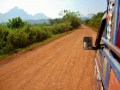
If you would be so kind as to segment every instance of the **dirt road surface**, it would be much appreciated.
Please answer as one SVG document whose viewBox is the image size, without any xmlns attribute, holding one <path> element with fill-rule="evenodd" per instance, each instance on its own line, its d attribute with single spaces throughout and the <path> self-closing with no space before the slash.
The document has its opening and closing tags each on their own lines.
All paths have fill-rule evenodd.
<svg viewBox="0 0 120 90">
<path fill-rule="evenodd" d="M 26 52 L 13 55 L 5 60 L 0 61 L 0 90 L 93 90 L 93 81 L 94 61 L 93 59 L 94 55 L 94 51 L 90 51 L 86 50 L 83 49 L 83 37 L 86 36 L 92 36 L 95 40 L 96 34 L 96 33 L 89 28 L 83 25 L 81 27 L 72 33 L 62 37 L 43 46 L 38 47 L 35 49 Z"/>
</svg>

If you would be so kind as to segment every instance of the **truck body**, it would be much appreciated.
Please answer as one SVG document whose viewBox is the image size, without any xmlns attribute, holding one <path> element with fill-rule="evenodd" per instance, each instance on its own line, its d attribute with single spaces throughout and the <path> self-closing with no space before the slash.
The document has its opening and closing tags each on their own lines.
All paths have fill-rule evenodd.
<svg viewBox="0 0 120 90">
<path fill-rule="evenodd" d="M 99 29 L 97 34 L 95 46 L 92 50 L 95 50 L 95 54 L 94 58 L 95 62 L 94 75 L 94 79 L 95 83 L 94 88 L 96 90 L 120 90 L 120 0 L 107 0 L 107 9 L 101 23 L 100 29 Z M 86 39 L 82 39 L 84 40 Z M 87 41 L 83 41 L 85 42 Z"/>
</svg>

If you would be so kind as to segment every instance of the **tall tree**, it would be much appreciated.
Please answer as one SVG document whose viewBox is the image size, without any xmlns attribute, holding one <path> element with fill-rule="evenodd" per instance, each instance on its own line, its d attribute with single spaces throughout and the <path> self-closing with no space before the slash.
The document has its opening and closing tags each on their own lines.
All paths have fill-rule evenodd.
<svg viewBox="0 0 120 90">
<path fill-rule="evenodd" d="M 7 22 L 7 27 L 10 28 L 19 28 L 24 26 L 25 24 L 21 18 L 19 17 L 15 17 L 17 18 L 12 18 L 10 21 L 10 18 L 8 24 Z"/>
<path fill-rule="evenodd" d="M 93 27 L 98 28 L 99 28 L 101 21 L 102 18 L 104 14 L 103 12 L 98 12 L 100 13 L 95 14 L 92 18 L 88 20 L 88 19 L 84 21 L 85 23 L 86 24 Z"/>
<path fill-rule="evenodd" d="M 81 22 L 80 16 L 79 12 L 72 12 L 69 10 L 66 10 L 62 11 L 62 16 L 63 14 L 62 20 L 67 22 L 71 22 L 71 26 L 74 28 L 78 28 L 80 26 Z"/>
</svg>

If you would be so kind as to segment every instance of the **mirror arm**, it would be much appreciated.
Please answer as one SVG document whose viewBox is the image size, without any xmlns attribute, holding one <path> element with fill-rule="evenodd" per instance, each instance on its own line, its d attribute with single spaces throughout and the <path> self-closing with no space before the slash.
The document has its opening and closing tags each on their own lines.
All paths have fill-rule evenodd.
<svg viewBox="0 0 120 90">
<path fill-rule="evenodd" d="M 100 44 L 99 47 L 92 47 L 92 51 L 93 50 L 103 49 L 105 46 L 105 44 Z"/>
</svg>

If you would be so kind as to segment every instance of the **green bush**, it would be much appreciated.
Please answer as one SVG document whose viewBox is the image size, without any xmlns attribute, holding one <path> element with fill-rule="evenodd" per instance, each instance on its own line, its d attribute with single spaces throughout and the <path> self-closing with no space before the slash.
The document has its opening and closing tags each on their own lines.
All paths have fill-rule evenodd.
<svg viewBox="0 0 120 90">
<path fill-rule="evenodd" d="M 42 27 L 45 32 L 46 32 L 46 36 L 47 38 L 51 38 L 53 36 L 53 32 L 51 30 L 53 29 L 50 27 L 45 26 L 47 27 Z"/>
<path fill-rule="evenodd" d="M 7 54 L 14 50 L 14 48 L 11 43 L 6 43 L 5 42 L 4 47 L 0 48 L 0 55 Z M 1 41 L 0 44 L 1 46 Z"/>
<path fill-rule="evenodd" d="M 67 22 L 59 24 L 54 24 L 52 28 L 52 32 L 55 34 L 58 34 L 66 32 L 73 29 L 73 27 L 72 27 L 70 22 Z"/>
<path fill-rule="evenodd" d="M 7 41 L 12 44 L 14 48 L 19 48 L 26 47 L 28 44 L 28 34 L 26 33 L 22 30 L 13 30 L 15 31 L 11 31 L 9 35 L 7 37 Z"/>
<path fill-rule="evenodd" d="M 6 37 L 7 37 L 9 33 L 9 29 L 5 27 L 1 26 L 0 27 L 0 40 L 6 41 L 7 40 Z"/>
<path fill-rule="evenodd" d="M 18 48 L 22 48 L 34 43 L 43 41 L 44 40 L 48 38 L 52 37 L 52 35 L 63 33 L 73 29 L 72 25 L 71 27 L 71 22 L 63 22 L 65 23 L 60 23 L 49 26 L 43 26 L 37 25 L 39 26 L 35 25 L 36 26 L 31 25 L 27 25 L 22 28 L 16 29 L 11 29 L 1 26 L 0 27 L 0 54 L 5 54 L 9 53 L 14 50 Z"/>
<path fill-rule="evenodd" d="M 79 12 L 72 12 L 68 10 L 64 10 L 63 13 L 64 14 L 62 18 L 63 22 L 70 22 L 72 27 L 74 28 L 78 28 L 80 26 L 81 22 L 81 20 Z"/>
<path fill-rule="evenodd" d="M 25 25 L 25 21 L 24 23 L 20 17 L 15 17 L 17 18 L 13 18 L 10 20 L 9 21 L 7 24 L 7 27 L 10 28 L 18 28 L 16 29 L 23 27 Z"/>
<path fill-rule="evenodd" d="M 30 43 L 39 42 L 51 37 L 52 36 L 52 32 L 51 31 L 46 29 L 46 28 L 34 26 L 32 27 L 28 29 L 30 30 L 26 30 L 29 36 L 28 38 L 30 42 Z"/>
<path fill-rule="evenodd" d="M 5 27 L 0 25 L 0 54 L 7 54 L 8 53 L 13 49 L 11 44 L 9 43 L 7 43 L 7 37 L 9 34 L 10 29 L 9 31 L 9 29 Z"/>
<path fill-rule="evenodd" d="M 101 21 L 104 13 L 102 12 L 100 12 L 95 15 L 90 19 L 85 20 L 84 22 L 87 26 L 88 25 L 92 27 L 99 28 L 100 26 Z"/>
</svg>

